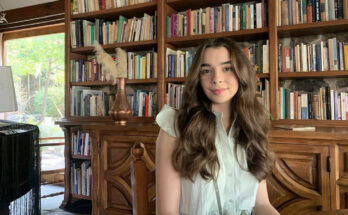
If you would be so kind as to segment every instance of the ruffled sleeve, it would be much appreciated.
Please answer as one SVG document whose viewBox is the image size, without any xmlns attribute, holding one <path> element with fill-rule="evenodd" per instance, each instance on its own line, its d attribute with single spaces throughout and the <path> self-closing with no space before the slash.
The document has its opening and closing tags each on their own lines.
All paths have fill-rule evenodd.
<svg viewBox="0 0 348 215">
<path fill-rule="evenodd" d="M 156 117 L 156 121 L 160 128 L 170 135 L 171 136 L 175 138 L 178 136 L 176 131 L 177 131 L 174 126 L 176 111 L 175 109 L 165 104 L 162 108 L 160 112 Z"/>
</svg>

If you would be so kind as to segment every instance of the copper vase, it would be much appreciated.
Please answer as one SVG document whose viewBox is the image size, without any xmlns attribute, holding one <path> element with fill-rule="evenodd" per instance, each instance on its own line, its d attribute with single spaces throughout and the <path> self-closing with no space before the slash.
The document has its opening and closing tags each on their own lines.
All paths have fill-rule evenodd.
<svg viewBox="0 0 348 215">
<path fill-rule="evenodd" d="M 125 89 L 125 78 L 117 78 L 117 91 L 114 103 L 109 111 L 109 115 L 112 116 L 112 117 L 116 124 L 125 125 L 129 119 L 133 114 L 133 110 L 130 107 Z"/>
</svg>

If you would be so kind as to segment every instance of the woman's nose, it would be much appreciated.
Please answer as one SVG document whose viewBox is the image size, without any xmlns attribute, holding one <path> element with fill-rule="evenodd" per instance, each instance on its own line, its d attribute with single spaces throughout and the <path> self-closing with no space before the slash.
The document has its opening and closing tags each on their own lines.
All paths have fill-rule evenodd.
<svg viewBox="0 0 348 215">
<path fill-rule="evenodd" d="M 223 77 L 220 71 L 214 71 L 213 73 L 212 82 L 213 84 L 222 83 Z"/>
</svg>

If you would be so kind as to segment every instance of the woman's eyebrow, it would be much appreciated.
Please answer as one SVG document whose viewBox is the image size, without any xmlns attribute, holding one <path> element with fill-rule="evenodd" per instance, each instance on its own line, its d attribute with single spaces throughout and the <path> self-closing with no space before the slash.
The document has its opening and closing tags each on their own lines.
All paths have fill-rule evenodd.
<svg viewBox="0 0 348 215">
<path fill-rule="evenodd" d="M 211 67 L 211 65 L 206 63 L 203 63 L 199 66 L 202 67 L 206 67 L 204 66 Z"/>
<path fill-rule="evenodd" d="M 211 67 L 211 65 L 206 63 L 203 63 L 199 66 L 202 67 Z M 220 65 L 232 64 L 231 63 L 231 61 L 227 61 L 220 63 Z"/>
<path fill-rule="evenodd" d="M 220 65 L 231 64 L 231 61 L 228 61 L 220 63 Z"/>
</svg>

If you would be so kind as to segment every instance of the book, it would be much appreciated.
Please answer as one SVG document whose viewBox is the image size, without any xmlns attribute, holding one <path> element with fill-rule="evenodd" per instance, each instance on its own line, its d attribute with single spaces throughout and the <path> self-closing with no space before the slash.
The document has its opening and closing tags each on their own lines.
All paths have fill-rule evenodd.
<svg viewBox="0 0 348 215">
<path fill-rule="evenodd" d="M 307 120 L 308 118 L 308 94 L 306 93 L 302 93 L 301 96 L 301 119 L 303 120 Z"/>
</svg>

